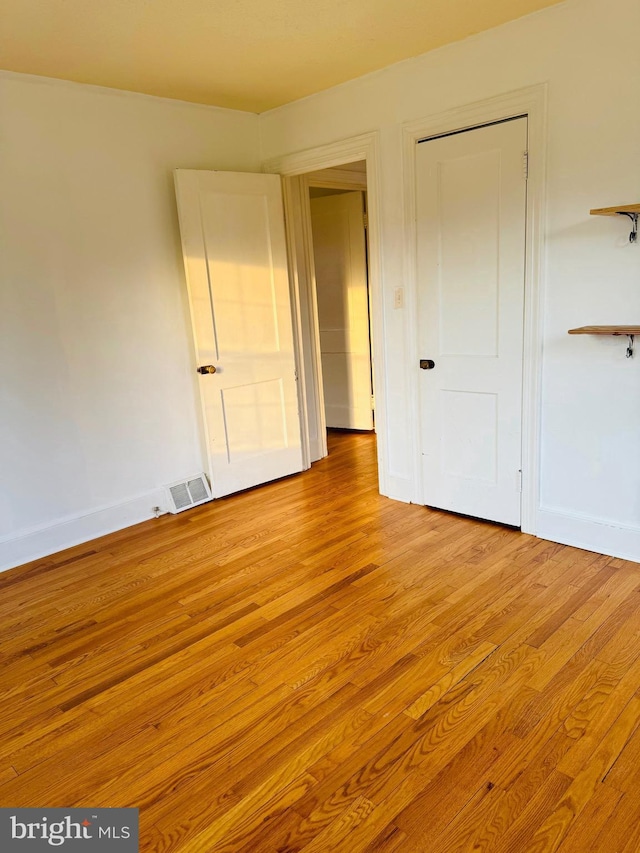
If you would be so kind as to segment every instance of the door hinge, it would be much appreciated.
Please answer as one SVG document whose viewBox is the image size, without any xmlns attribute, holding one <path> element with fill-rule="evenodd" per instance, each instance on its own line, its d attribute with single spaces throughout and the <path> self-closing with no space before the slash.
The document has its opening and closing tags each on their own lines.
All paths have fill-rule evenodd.
<svg viewBox="0 0 640 853">
<path fill-rule="evenodd" d="M 517 492 L 522 493 L 522 469 L 519 469 L 517 473 L 516 480 L 516 484 Z"/>
<path fill-rule="evenodd" d="M 368 215 L 367 213 L 363 213 L 363 225 L 366 230 L 368 227 Z"/>
<path fill-rule="evenodd" d="M 523 155 L 523 176 L 526 182 L 529 176 L 529 152 L 524 150 Z"/>
<path fill-rule="evenodd" d="M 374 409 L 375 411 L 375 396 L 372 394 L 370 398 L 370 403 L 372 412 Z"/>
<path fill-rule="evenodd" d="M 294 377 L 295 381 L 298 381 L 298 373 L 297 369 L 294 369 Z"/>
</svg>

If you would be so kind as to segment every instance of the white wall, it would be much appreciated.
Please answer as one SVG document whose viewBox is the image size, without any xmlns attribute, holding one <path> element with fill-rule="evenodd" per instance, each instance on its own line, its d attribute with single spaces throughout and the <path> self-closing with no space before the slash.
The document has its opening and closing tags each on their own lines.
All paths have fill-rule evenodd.
<svg viewBox="0 0 640 853">
<path fill-rule="evenodd" d="M 146 518 L 162 499 L 159 486 L 203 469 L 194 369 L 172 176 L 173 168 L 258 169 L 258 118 L 254 115 L 3 72 L 0 85 L 0 569 Z"/>
<path fill-rule="evenodd" d="M 388 478 L 397 497 L 415 498 L 414 473 L 418 461 L 412 458 L 408 376 L 415 367 L 405 358 L 406 314 L 392 305 L 394 287 L 403 282 L 402 124 L 534 84 L 549 83 L 549 116 L 546 239 L 547 260 L 544 335 L 541 495 L 536 532 L 550 539 L 640 560 L 640 347 L 635 360 L 624 359 L 625 339 L 567 336 L 568 329 L 579 325 L 640 322 L 640 246 L 626 243 L 630 222 L 589 216 L 589 208 L 640 201 L 640 53 L 636 47 L 640 30 L 640 4 L 635 0 L 570 0 L 569 2 L 262 115 L 261 140 L 263 161 L 377 129 L 381 147 L 381 216 L 388 427 Z"/>
</svg>

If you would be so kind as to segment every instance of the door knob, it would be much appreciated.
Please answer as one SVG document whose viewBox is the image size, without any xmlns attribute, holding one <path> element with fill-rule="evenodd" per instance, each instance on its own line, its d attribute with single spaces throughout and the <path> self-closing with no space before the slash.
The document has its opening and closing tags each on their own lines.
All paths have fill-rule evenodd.
<svg viewBox="0 0 640 853">
<path fill-rule="evenodd" d="M 419 364 L 420 368 L 424 370 L 429 370 L 435 368 L 435 362 L 430 359 L 420 359 Z"/>
<path fill-rule="evenodd" d="M 212 374 L 216 373 L 216 367 L 213 365 L 206 365 L 197 367 L 197 372 L 204 375 L 207 374 Z"/>
</svg>

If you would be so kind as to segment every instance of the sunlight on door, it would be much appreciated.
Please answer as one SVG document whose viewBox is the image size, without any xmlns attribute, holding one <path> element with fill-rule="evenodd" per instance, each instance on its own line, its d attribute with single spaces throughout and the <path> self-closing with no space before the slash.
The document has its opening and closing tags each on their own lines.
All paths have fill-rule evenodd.
<svg viewBox="0 0 640 853">
<path fill-rule="evenodd" d="M 300 427 L 280 178 L 275 175 L 177 170 L 176 182 L 183 247 L 198 364 L 214 364 L 216 373 L 200 375 L 199 381 L 213 495 L 218 497 L 302 470 Z"/>
</svg>

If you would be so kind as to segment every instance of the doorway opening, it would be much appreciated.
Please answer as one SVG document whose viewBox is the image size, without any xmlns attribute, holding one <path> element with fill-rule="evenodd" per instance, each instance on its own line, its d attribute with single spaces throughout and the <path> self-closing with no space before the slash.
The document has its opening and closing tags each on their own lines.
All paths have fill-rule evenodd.
<svg viewBox="0 0 640 853">
<path fill-rule="evenodd" d="M 264 171 L 282 175 L 296 354 L 303 468 L 309 468 L 313 462 L 328 455 L 321 352 L 318 320 L 309 188 L 312 181 L 316 188 L 366 191 L 367 221 L 366 240 L 368 251 L 367 271 L 370 313 L 370 337 L 372 373 L 375 402 L 375 431 L 368 436 L 375 443 L 380 494 L 390 494 L 386 434 L 388 426 L 387 405 L 387 390 L 384 382 L 386 357 L 383 333 L 383 300 L 381 275 L 379 187 L 380 183 L 380 158 L 378 133 L 367 133 L 355 137 L 267 160 L 263 164 Z"/>
<path fill-rule="evenodd" d="M 308 431 L 308 465 L 328 455 L 331 445 L 326 439 L 329 429 L 375 434 L 373 333 L 368 224 L 367 162 L 360 159 L 304 173 L 285 181 L 285 200 L 291 193 L 292 183 L 297 191 L 297 208 L 289 219 L 289 232 L 297 230 L 292 241 L 293 267 L 296 271 L 300 310 L 299 343 L 300 372 L 305 380 L 300 390 L 302 420 Z"/>
<path fill-rule="evenodd" d="M 374 431 L 373 363 L 372 357 L 370 296 L 368 278 L 366 161 L 362 160 L 308 174 L 306 180 L 310 215 L 313 282 L 319 351 L 320 373 L 317 379 L 324 423 L 317 424 L 320 430 Z"/>
</svg>

